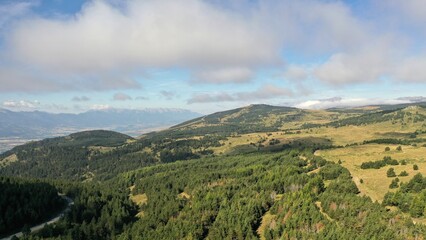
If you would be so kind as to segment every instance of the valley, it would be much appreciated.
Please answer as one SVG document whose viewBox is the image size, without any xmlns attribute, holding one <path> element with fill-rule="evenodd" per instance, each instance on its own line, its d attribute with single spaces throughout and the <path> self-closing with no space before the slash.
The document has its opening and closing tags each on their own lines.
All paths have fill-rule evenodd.
<svg viewBox="0 0 426 240">
<path fill-rule="evenodd" d="M 68 135 L 76 132 L 100 129 L 118 131 L 135 137 L 151 131 L 164 129 L 170 126 L 192 118 L 200 116 L 200 114 L 186 110 L 176 109 L 145 109 L 141 110 L 119 109 L 92 110 L 77 114 L 65 113 L 56 114 L 52 113 L 37 111 L 28 112 L 24 111 L 16 112 L 0 108 L 0 153 L 11 149 L 15 146 L 23 144 L 33 140 L 37 140 Z"/>
</svg>

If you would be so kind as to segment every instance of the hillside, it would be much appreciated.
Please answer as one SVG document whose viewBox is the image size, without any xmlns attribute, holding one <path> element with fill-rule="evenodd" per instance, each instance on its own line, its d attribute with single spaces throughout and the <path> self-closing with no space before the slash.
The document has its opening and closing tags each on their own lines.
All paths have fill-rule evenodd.
<svg viewBox="0 0 426 240">
<path fill-rule="evenodd" d="M 370 108 L 338 110 L 310 110 L 262 105 L 251 105 L 246 107 L 209 115 L 179 124 L 166 130 L 150 133 L 136 139 L 120 133 L 108 131 L 87 131 L 25 144 L 0 155 L 0 175 L 44 179 L 74 199 L 76 206 L 54 226 L 32 235 L 35 239 L 73 237 L 69 239 L 136 239 L 140 237 L 150 239 L 258 239 L 346 239 L 357 235 L 361 239 L 415 239 L 420 236 L 426 237 L 426 227 L 420 223 L 426 223 L 426 205 L 423 200 L 426 195 L 426 160 L 424 156 L 426 141 L 426 108 L 415 105 L 392 109 L 380 110 Z"/>
<path fill-rule="evenodd" d="M 19 146 L 0 155 L 0 173 L 4 175 L 11 175 L 23 177 L 35 177 L 77 179 L 84 179 L 91 178 L 96 174 L 107 174 L 101 169 L 119 164 L 118 162 L 110 161 L 104 161 L 97 158 L 100 154 L 110 151 L 113 147 L 121 146 L 134 139 L 129 136 L 111 131 L 99 130 L 75 133 L 68 136 L 52 138 L 36 142 L 32 142 Z M 131 163 L 123 163 L 124 166 Z"/>
<path fill-rule="evenodd" d="M 188 121 L 174 126 L 166 130 L 145 135 L 148 137 L 171 137 L 175 138 L 184 137 L 203 136 L 207 134 L 215 134 L 223 136 L 228 136 L 237 134 L 241 134 L 261 132 L 271 132 L 289 129 L 295 129 L 312 125 L 322 124 L 353 116 L 357 116 L 361 113 L 346 113 L 323 110 L 307 110 L 288 107 L 283 107 L 258 104 L 222 112 L 215 113 Z"/>
<path fill-rule="evenodd" d="M 199 158 L 214 153 L 209 148 L 221 146 L 220 140 L 227 139 L 222 137 L 210 136 L 194 139 L 166 139 L 162 138 L 148 139 L 136 139 L 120 133 L 102 130 L 75 133 L 68 136 L 52 138 L 28 143 L 14 148 L 0 155 L 0 174 L 6 175 L 56 179 L 56 178 L 85 181 L 94 179 L 99 180 L 109 179 L 119 173 L 140 167 L 154 164 L 172 162 L 179 160 Z"/>
<path fill-rule="evenodd" d="M 44 220 L 47 220 L 65 207 L 65 202 L 58 194 L 58 190 L 50 184 L 34 180 L 0 177 L 0 187 L 1 191 L 0 198 L 0 237 L 4 237 L 10 234 L 20 231 L 25 225 L 25 229 L 26 229 Z"/>
<path fill-rule="evenodd" d="M 87 180 L 109 178 L 120 172 L 149 165 L 203 157 L 203 156 L 227 154 L 237 155 L 242 153 L 279 151 L 291 148 L 299 148 L 299 145 L 318 149 L 371 142 L 379 142 L 407 144 L 426 142 L 426 128 L 424 122 L 426 114 L 426 109 L 419 106 L 412 106 L 397 110 L 360 113 L 345 113 L 322 110 L 305 110 L 293 108 L 262 105 L 251 105 L 247 107 L 212 114 L 176 125 L 169 129 L 144 135 L 138 140 L 122 134 L 106 131 L 88 131 L 26 144 L 0 155 L 0 173 L 10 175 Z"/>
<path fill-rule="evenodd" d="M 343 112 L 350 113 L 348 112 L 355 113 L 370 113 L 380 111 L 391 111 L 398 110 L 412 106 L 421 106 L 425 107 L 426 106 L 426 102 L 411 102 L 413 103 L 393 104 L 369 105 L 357 107 L 344 108 L 346 107 L 340 108 L 331 108 L 327 109 L 330 111 Z"/>
<path fill-rule="evenodd" d="M 208 159 L 175 163 L 133 171 L 121 176 L 131 189 L 132 199 L 143 198 L 139 205 L 138 221 L 134 223 L 131 229 L 121 235 L 125 238 L 135 238 L 142 236 L 151 239 L 274 239 L 345 239 L 349 236 L 356 236 L 360 239 L 409 239 L 419 234 L 425 234 L 426 227 L 420 225 L 416 230 L 410 225 L 403 226 L 408 219 L 402 214 L 385 211 L 383 207 L 367 198 L 357 196 L 358 191 L 348 171 L 337 164 L 327 163 L 322 159 L 314 156 L 308 151 L 301 152 L 293 150 L 272 154 L 254 154 L 230 157 L 219 157 Z"/>
</svg>

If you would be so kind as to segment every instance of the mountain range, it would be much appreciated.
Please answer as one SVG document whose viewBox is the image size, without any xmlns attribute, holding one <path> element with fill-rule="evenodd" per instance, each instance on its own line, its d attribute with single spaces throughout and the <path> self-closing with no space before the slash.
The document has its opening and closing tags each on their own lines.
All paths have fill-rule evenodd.
<svg viewBox="0 0 426 240">
<path fill-rule="evenodd" d="M 136 136 L 148 131 L 149 129 L 162 128 L 196 117 L 200 116 L 200 114 L 186 110 L 176 109 L 156 109 L 134 110 L 121 109 L 93 110 L 78 114 L 62 113 L 57 114 L 39 111 L 25 112 L 16 112 L 4 109 L 0 109 L 0 137 L 4 138 L 9 137 L 36 138 L 41 138 L 58 135 L 66 135 L 64 134 L 90 129 L 106 129 L 118 131 L 131 135 Z"/>
<path fill-rule="evenodd" d="M 66 135 L 75 132 L 87 130 L 102 129 L 118 131 L 133 136 L 138 136 L 147 132 L 164 128 L 200 116 L 200 114 L 188 110 L 178 109 L 169 109 L 148 109 L 138 110 L 118 109 L 92 110 L 85 112 L 76 114 L 66 113 L 52 113 L 37 111 L 17 112 L 4 109 L 0 109 L 0 152 L 9 149 L 14 146 L 27 142 L 29 140 L 35 140 L 50 137 Z"/>
</svg>

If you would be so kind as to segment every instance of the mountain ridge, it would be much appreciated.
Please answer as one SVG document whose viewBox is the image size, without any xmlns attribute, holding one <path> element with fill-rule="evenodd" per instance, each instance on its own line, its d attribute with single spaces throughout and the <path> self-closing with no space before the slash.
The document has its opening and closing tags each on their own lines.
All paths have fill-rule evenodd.
<svg viewBox="0 0 426 240">
<path fill-rule="evenodd" d="M 93 110 L 77 114 L 67 113 L 52 113 L 40 111 L 25 111 L 17 112 L 5 109 L 0 109 L 0 137 L 42 138 L 68 134 L 79 131 L 93 129 L 99 129 L 118 130 L 134 136 L 139 135 L 146 129 L 162 127 L 166 127 L 201 115 L 201 114 L 182 109 L 144 109 L 140 110 L 132 109 L 121 109 Z"/>
</svg>

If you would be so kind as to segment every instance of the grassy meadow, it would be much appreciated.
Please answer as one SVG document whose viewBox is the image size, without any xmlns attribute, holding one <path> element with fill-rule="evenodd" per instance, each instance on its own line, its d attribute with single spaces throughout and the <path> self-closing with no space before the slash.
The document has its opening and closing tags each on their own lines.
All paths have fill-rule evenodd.
<svg viewBox="0 0 426 240">
<path fill-rule="evenodd" d="M 426 176 L 426 147 L 402 146 L 402 151 L 397 151 L 396 149 L 399 145 L 379 144 L 367 144 L 336 149 L 324 150 L 320 150 L 316 152 L 316 155 L 321 156 L 328 160 L 336 162 L 341 161 L 343 166 L 349 170 L 354 178 L 354 180 L 361 192 L 361 194 L 369 196 L 372 200 L 381 202 L 385 194 L 389 191 L 396 191 L 388 188 L 393 178 L 387 177 L 386 173 L 389 168 L 394 168 L 397 175 L 401 172 L 404 171 L 408 172 L 409 176 L 398 176 L 401 182 L 407 182 L 417 173 L 421 173 Z M 404 160 L 408 163 L 406 165 L 386 166 L 379 169 L 361 169 L 360 166 L 362 162 L 382 160 L 384 156 L 389 156 L 393 159 L 399 160 Z M 417 164 L 420 170 L 413 170 L 413 164 Z M 385 147 L 390 147 L 391 151 L 385 151 Z M 361 178 L 364 183 L 361 183 Z"/>
</svg>

